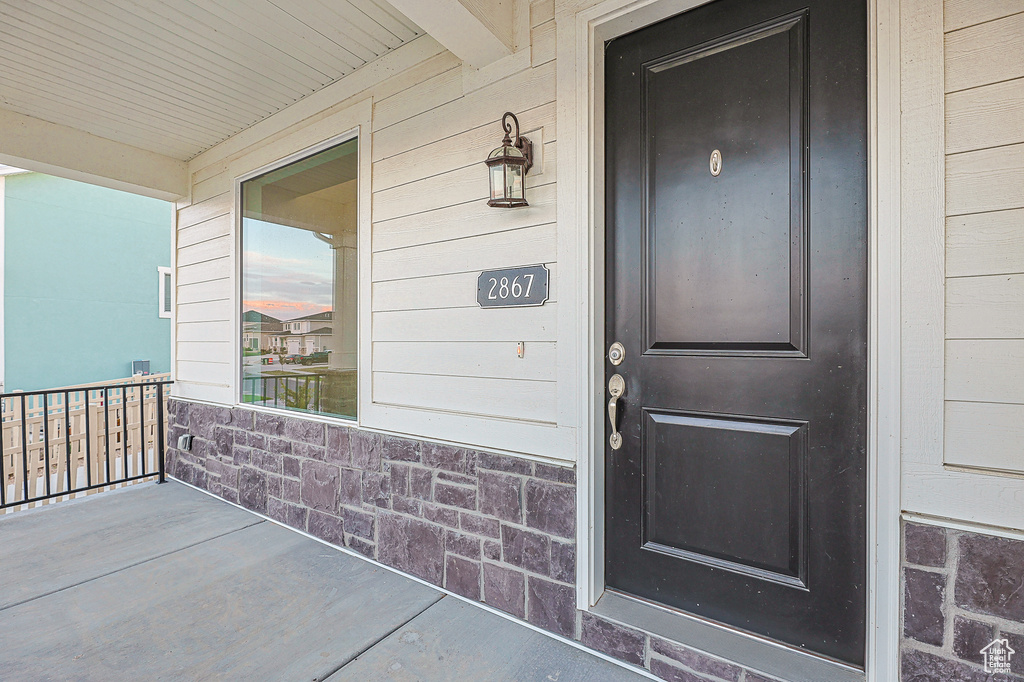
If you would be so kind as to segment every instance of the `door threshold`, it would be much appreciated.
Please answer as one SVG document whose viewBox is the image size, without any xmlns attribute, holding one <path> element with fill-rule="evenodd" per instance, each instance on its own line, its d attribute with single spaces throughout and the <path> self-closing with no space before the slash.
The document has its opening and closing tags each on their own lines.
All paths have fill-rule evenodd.
<svg viewBox="0 0 1024 682">
<path fill-rule="evenodd" d="M 597 615 L 626 626 L 637 628 L 757 672 L 780 678 L 789 682 L 865 682 L 866 676 L 862 670 L 699 618 L 695 616 L 612 590 L 607 590 L 590 610 Z"/>
</svg>

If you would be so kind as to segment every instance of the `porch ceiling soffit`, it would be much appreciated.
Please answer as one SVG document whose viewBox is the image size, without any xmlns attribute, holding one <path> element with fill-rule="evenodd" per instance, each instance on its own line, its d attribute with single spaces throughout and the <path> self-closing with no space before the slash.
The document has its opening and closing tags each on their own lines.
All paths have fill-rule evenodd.
<svg viewBox="0 0 1024 682">
<path fill-rule="evenodd" d="M 4 68 L 0 76 L 0 161 L 66 176 L 75 175 L 143 188 L 150 195 L 181 196 L 186 178 L 185 161 L 354 72 L 423 34 L 423 30 L 385 0 L 234 0 L 27 0 L 0 4 L 0 50 L 4 55 Z M 169 173 L 183 177 L 156 179 L 149 176 Z M 13 129 L 18 140 L 7 141 Z"/>
</svg>

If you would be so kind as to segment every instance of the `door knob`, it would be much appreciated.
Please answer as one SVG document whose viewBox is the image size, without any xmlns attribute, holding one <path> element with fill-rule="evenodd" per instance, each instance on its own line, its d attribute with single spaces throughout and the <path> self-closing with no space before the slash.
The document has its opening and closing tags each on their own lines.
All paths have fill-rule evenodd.
<svg viewBox="0 0 1024 682">
<path fill-rule="evenodd" d="M 612 432 L 609 441 L 611 447 L 614 451 L 622 447 L 622 437 L 617 428 L 617 406 L 618 400 L 625 392 L 625 382 L 622 376 L 618 374 L 614 374 L 609 380 L 608 388 L 610 399 L 608 405 L 608 411 Z"/>
</svg>

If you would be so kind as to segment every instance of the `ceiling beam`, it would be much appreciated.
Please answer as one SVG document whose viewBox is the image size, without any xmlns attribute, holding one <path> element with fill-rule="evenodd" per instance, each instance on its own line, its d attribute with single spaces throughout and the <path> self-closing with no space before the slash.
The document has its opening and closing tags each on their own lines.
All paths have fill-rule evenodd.
<svg viewBox="0 0 1024 682">
<path fill-rule="evenodd" d="M 480 68 L 511 54 L 514 50 L 514 0 L 390 0 L 390 4 L 420 27 L 470 67 Z"/>
<path fill-rule="evenodd" d="M 183 161 L 101 137 L 70 127 L 53 123 L 0 108 L 0 163 L 24 169 L 85 182 L 169 201 L 178 199 L 188 194 L 187 164 Z"/>
</svg>

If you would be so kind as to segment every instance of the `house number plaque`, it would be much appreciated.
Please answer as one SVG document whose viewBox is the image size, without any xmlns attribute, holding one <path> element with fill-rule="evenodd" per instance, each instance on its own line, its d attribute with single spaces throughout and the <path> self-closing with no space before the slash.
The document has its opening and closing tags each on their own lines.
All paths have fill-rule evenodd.
<svg viewBox="0 0 1024 682">
<path fill-rule="evenodd" d="M 549 285 L 549 272 L 544 265 L 535 265 L 522 267 L 485 271 L 478 276 L 477 302 L 482 308 L 501 307 L 522 307 L 543 305 L 548 299 Z"/>
</svg>

